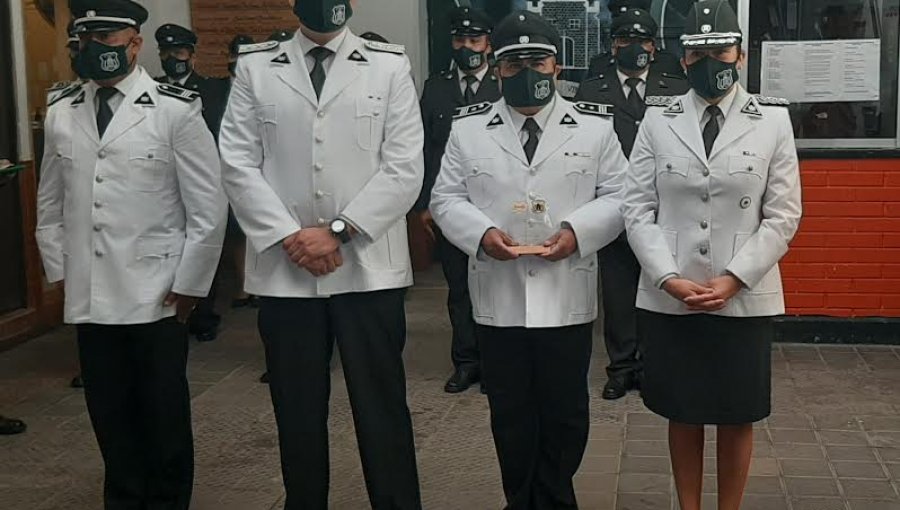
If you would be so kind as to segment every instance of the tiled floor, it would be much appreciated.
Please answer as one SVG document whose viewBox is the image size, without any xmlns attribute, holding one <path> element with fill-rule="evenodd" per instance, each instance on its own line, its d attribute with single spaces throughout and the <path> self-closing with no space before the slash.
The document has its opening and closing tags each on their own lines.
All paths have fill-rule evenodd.
<svg viewBox="0 0 900 510">
<path fill-rule="evenodd" d="M 774 415 L 756 428 L 756 449 L 744 510 L 900 510 L 900 348 L 792 345 L 778 345 L 773 354 Z M 66 387 L 77 366 L 72 331 L 66 328 L 0 354 L 0 412 L 27 420 L 30 431 L 20 436 L 0 437 L 0 510 L 99 509 L 102 467 L 80 392 Z M 225 317 L 225 332 L 218 342 L 193 346 L 190 365 L 197 461 L 194 509 L 210 510 L 279 508 L 282 495 L 276 436 L 267 388 L 256 381 L 264 366 L 253 311 L 242 311 Z M 442 304 L 446 295 L 435 275 L 425 275 L 408 299 L 410 337 L 406 353 L 410 404 L 414 417 L 424 509 L 492 510 L 503 505 L 485 398 L 475 390 L 460 396 L 445 395 L 441 388 L 449 372 L 449 326 Z M 601 510 L 675 509 L 664 422 L 647 411 L 636 394 L 610 404 L 597 395 L 605 379 L 603 343 L 597 339 L 592 370 L 592 423 L 589 447 L 577 480 L 580 508 Z M 332 427 L 332 509 L 368 509 L 342 376 L 339 369 L 334 372 Z M 714 442 L 707 449 L 706 509 L 715 509 Z"/>
</svg>

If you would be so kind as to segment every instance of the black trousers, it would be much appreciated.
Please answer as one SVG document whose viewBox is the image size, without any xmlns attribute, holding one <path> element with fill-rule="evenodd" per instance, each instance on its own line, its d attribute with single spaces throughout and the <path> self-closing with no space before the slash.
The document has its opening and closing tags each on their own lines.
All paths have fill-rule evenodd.
<svg viewBox="0 0 900 510">
<path fill-rule="evenodd" d="M 592 347 L 592 323 L 572 327 L 541 329 L 478 327 L 482 350 L 483 376 L 486 382 L 491 415 L 491 424 L 509 510 L 556 510 L 577 508 L 572 478 L 579 468 L 586 447 L 589 429 L 588 372 Z"/>
<path fill-rule="evenodd" d="M 635 305 L 640 274 L 640 265 L 629 245 L 624 233 L 599 252 L 599 260 L 601 275 L 602 302 L 604 317 L 604 336 L 609 362 L 606 370 L 609 377 L 629 378 L 640 377 L 642 367 L 638 352 L 639 346 L 637 328 L 637 309 Z"/>
<path fill-rule="evenodd" d="M 86 402 L 94 430 L 105 464 L 104 500 L 106 510 L 185 510 L 189 508 L 192 492 L 194 463 L 189 390 L 186 374 L 188 347 L 186 327 L 172 318 L 153 323 L 136 325 L 107 325 L 85 324 L 76 326 Z"/>
<path fill-rule="evenodd" d="M 456 368 L 469 367 L 478 367 L 480 363 L 480 357 L 472 306 L 468 285 L 468 255 L 451 243 L 443 235 L 438 235 L 437 250 L 445 278 L 448 284 L 449 290 L 447 305 L 452 327 L 452 334 L 451 355 L 453 363 Z"/>
<path fill-rule="evenodd" d="M 406 335 L 404 301 L 405 289 L 340 295 L 325 299 L 260 298 L 259 329 L 264 343 L 272 397 L 278 429 L 287 510 L 326 510 L 328 502 L 329 474 L 328 415 L 330 391 L 330 364 L 335 338 L 340 351 L 370 503 L 375 510 L 419 510 L 421 506 L 411 419 L 406 402 L 406 380 L 402 356 Z"/>
</svg>

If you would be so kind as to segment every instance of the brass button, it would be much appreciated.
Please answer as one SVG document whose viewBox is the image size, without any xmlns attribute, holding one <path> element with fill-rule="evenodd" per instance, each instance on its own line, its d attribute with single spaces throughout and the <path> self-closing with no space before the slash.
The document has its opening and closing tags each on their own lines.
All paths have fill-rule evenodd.
<svg viewBox="0 0 900 510">
<path fill-rule="evenodd" d="M 98 157 L 101 159 L 105 159 L 106 157 L 106 153 L 105 151 L 101 151 L 98 153 Z"/>
<path fill-rule="evenodd" d="M 95 232 L 99 232 L 101 231 L 101 227 L 98 225 L 94 225 L 93 227 L 93 231 Z"/>
<path fill-rule="evenodd" d="M 98 183 L 103 183 L 104 181 L 103 177 L 98 175 L 98 176 L 95 177 L 95 182 Z"/>
<path fill-rule="evenodd" d="M 323 191 L 320 190 L 315 192 L 315 196 L 320 199 L 324 197 L 325 195 Z"/>
<path fill-rule="evenodd" d="M 707 255 L 708 253 L 708 248 L 705 246 L 701 246 L 699 250 L 700 254 L 703 255 Z"/>
<path fill-rule="evenodd" d="M 669 163 L 665 165 L 668 170 L 672 170 L 673 169 L 673 165 L 671 163 Z"/>
<path fill-rule="evenodd" d="M 324 111 L 321 111 L 317 112 L 317 117 L 320 118 L 320 119 L 325 117 L 325 113 Z"/>
<path fill-rule="evenodd" d="M 96 257 L 102 257 L 103 255 L 101 251 L 96 249 L 94 253 Z"/>
<path fill-rule="evenodd" d="M 324 138 L 321 136 L 316 136 L 315 141 L 320 144 L 324 142 Z"/>
<path fill-rule="evenodd" d="M 701 228 L 705 230 L 709 227 L 708 221 L 704 220 L 700 223 Z"/>
<path fill-rule="evenodd" d="M 98 209 L 102 207 L 102 205 L 99 201 L 95 201 L 93 205 L 95 206 L 93 207 Z"/>
<path fill-rule="evenodd" d="M 708 193 L 704 193 L 701 197 L 701 200 L 704 202 L 708 202 L 710 198 L 710 196 Z"/>
<path fill-rule="evenodd" d="M 535 270 L 529 270 L 528 273 L 529 277 L 535 277 L 537 273 L 536 272 Z"/>
<path fill-rule="evenodd" d="M 704 177 L 708 177 L 710 174 L 709 169 L 703 169 L 702 174 Z"/>
<path fill-rule="evenodd" d="M 322 164 L 317 163 L 317 164 L 314 165 L 314 169 L 319 172 L 323 170 L 324 168 Z"/>
</svg>

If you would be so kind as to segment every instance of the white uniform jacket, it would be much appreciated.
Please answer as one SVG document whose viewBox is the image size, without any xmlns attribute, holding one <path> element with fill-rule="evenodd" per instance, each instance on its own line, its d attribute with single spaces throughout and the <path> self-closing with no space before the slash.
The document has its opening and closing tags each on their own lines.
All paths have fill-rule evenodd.
<svg viewBox="0 0 900 510">
<path fill-rule="evenodd" d="M 629 241 L 642 267 L 637 303 L 638 308 L 666 314 L 689 314 L 687 307 L 659 287 L 667 275 L 676 274 L 699 283 L 730 273 L 742 281 L 746 287 L 715 315 L 743 317 L 778 315 L 784 312 L 784 299 L 778 262 L 786 253 L 800 221 L 802 209 L 798 159 L 786 102 L 752 96 L 738 85 L 732 105 L 708 159 L 705 153 L 698 112 L 692 93 L 671 99 L 669 106 L 650 107 L 640 129 L 632 155 L 624 208 Z"/>
<path fill-rule="evenodd" d="M 38 220 L 36 236 L 49 282 L 65 280 L 65 321 L 69 323 L 136 324 L 153 322 L 175 314 L 174 307 L 162 307 L 168 291 L 200 298 L 208 294 L 220 256 L 227 208 L 222 190 L 219 159 L 214 141 L 201 116 L 201 100 L 192 92 L 157 83 L 139 66 L 136 81 L 124 98 L 102 138 L 98 136 L 95 101 L 96 83 L 77 84 L 49 108 L 45 124 L 45 145 L 38 197 Z"/>
<path fill-rule="evenodd" d="M 604 115 L 601 105 L 585 105 L 595 113 L 584 113 L 557 95 L 531 164 L 527 161 L 518 129 L 514 128 L 506 101 L 474 106 L 485 111 L 455 120 L 437 181 L 432 193 L 431 210 L 437 224 L 448 239 L 470 256 L 469 283 L 476 323 L 496 327 L 558 327 L 588 323 L 596 318 L 598 270 L 596 252 L 617 237 L 624 230 L 620 209 L 627 164 L 613 128 L 612 117 Z M 538 201 L 547 209 L 554 233 L 564 224 L 570 225 L 578 239 L 578 251 L 567 259 L 557 262 L 549 262 L 534 256 L 524 256 L 516 260 L 503 262 L 488 258 L 480 249 L 481 238 L 489 228 L 496 227 L 516 238 L 536 227 L 533 212 Z"/>
<path fill-rule="evenodd" d="M 316 96 L 297 33 L 292 40 L 246 47 L 238 62 L 237 73 L 219 136 L 225 188 L 237 218 L 249 240 L 246 273 L 246 291 L 256 295 L 280 297 L 326 297 L 330 295 L 406 287 L 413 284 L 405 217 L 420 192 L 424 174 L 422 122 L 408 60 L 400 46 L 365 41 L 348 31 L 329 67 L 320 100 Z M 292 263 L 280 242 L 303 227 L 325 227 L 340 216 L 362 233 L 340 249 L 345 264 L 334 273 L 318 278 Z"/>
</svg>

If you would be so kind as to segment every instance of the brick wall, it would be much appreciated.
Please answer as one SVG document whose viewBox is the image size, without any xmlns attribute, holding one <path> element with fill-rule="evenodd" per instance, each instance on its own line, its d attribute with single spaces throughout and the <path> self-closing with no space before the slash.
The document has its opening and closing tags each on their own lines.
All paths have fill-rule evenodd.
<svg viewBox="0 0 900 510">
<path fill-rule="evenodd" d="M 811 160 L 802 162 L 801 169 L 803 187 L 804 215 L 799 232 L 782 264 L 788 314 L 848 317 L 900 317 L 900 160 L 884 159 L 859 160 Z"/>
</svg>

